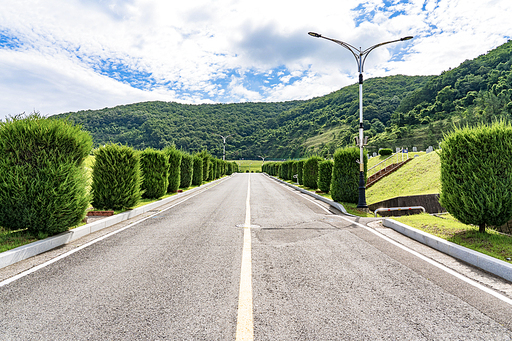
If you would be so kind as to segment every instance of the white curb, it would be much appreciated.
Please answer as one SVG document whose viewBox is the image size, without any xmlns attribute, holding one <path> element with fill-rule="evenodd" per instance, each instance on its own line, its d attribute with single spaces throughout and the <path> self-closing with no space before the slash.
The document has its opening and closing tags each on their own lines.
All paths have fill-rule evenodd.
<svg viewBox="0 0 512 341">
<path fill-rule="evenodd" d="M 384 219 L 383 225 L 426 245 L 446 254 L 470 264 L 512 282 L 512 264 L 506 262 L 484 254 L 456 244 L 414 228 L 392 219 Z"/>
</svg>

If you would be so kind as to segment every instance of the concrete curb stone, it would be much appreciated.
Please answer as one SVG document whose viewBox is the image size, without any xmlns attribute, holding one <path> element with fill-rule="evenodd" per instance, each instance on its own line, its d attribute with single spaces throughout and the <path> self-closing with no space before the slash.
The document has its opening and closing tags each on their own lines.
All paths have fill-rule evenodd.
<svg viewBox="0 0 512 341">
<path fill-rule="evenodd" d="M 426 245 L 446 254 L 470 264 L 512 282 L 512 265 L 506 262 L 470 249 L 429 234 L 392 219 L 384 219 L 383 225 L 392 229 L 406 236 Z"/>
</svg>

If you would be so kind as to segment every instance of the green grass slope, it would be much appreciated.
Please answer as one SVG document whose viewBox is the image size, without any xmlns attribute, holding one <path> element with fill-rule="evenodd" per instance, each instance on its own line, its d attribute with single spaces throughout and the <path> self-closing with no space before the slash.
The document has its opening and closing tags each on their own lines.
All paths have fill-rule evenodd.
<svg viewBox="0 0 512 341">
<path fill-rule="evenodd" d="M 368 204 L 375 203 L 384 200 L 400 196 L 440 193 L 441 188 L 440 175 L 440 158 L 436 152 L 432 152 L 415 158 L 411 161 L 393 173 L 382 179 L 366 190 L 366 196 Z M 410 157 L 414 157 L 415 153 L 410 153 Z"/>
</svg>

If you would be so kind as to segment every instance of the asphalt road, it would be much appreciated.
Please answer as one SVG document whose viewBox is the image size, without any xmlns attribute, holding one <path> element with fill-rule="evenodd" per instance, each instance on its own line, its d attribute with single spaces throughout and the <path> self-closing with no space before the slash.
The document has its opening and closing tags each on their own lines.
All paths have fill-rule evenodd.
<svg viewBox="0 0 512 341">
<path fill-rule="evenodd" d="M 0 288 L 0 340 L 235 340 L 238 326 L 250 317 L 252 329 L 237 336 L 241 339 L 273 340 L 512 340 L 512 306 L 451 275 L 390 243 L 364 228 L 335 214 L 261 174 L 237 174 L 229 179 L 173 207 Z M 241 276 L 250 287 L 252 316 L 238 316 Z M 251 269 L 248 281 L 241 265 L 243 250 L 248 248 Z M 250 212 L 247 218 L 248 191 Z"/>
</svg>

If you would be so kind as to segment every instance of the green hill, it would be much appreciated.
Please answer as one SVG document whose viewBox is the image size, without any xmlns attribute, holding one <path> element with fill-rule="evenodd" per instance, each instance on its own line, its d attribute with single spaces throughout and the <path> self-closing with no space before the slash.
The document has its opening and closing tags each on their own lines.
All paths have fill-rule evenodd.
<svg viewBox="0 0 512 341">
<path fill-rule="evenodd" d="M 404 196 L 440 193 L 441 188 L 440 175 L 440 160 L 439 156 L 435 151 L 415 158 L 393 173 L 383 178 L 367 189 L 366 194 L 367 202 L 370 204 L 400 196 Z M 410 156 L 413 157 L 414 153 L 410 153 Z"/>
<path fill-rule="evenodd" d="M 259 155 L 271 158 L 295 158 L 315 154 L 331 156 L 336 148 L 352 144 L 358 128 L 358 85 L 354 84 L 327 95 L 304 101 L 293 101 L 278 103 L 251 103 L 190 105 L 162 102 L 147 102 L 102 109 L 61 114 L 53 117 L 69 117 L 72 121 L 82 124 L 92 135 L 96 146 L 109 142 L 118 142 L 140 149 L 147 147 L 162 148 L 170 143 L 189 152 L 207 149 L 216 157 L 222 157 L 222 139 L 215 134 L 229 135 L 226 148 L 228 159 L 257 159 Z M 366 80 L 364 84 L 364 120 L 365 133 L 369 138 L 368 150 L 374 153 L 380 148 L 410 147 L 415 146 L 423 150 L 428 146 L 437 146 L 445 133 L 452 129 L 454 123 L 472 125 L 499 119 L 510 120 L 512 113 L 512 42 L 509 42 L 473 60 L 467 60 L 458 67 L 436 76 L 404 76 L 400 75 Z"/>
</svg>

